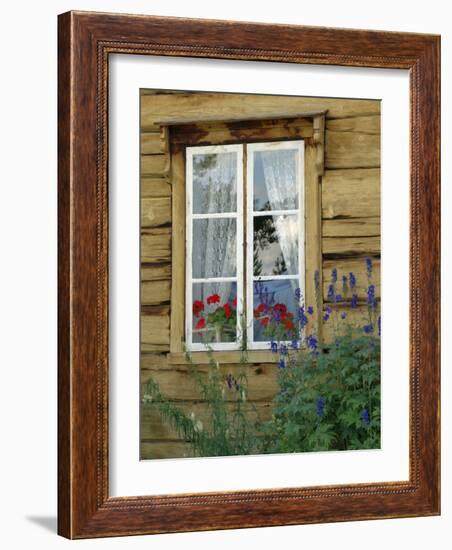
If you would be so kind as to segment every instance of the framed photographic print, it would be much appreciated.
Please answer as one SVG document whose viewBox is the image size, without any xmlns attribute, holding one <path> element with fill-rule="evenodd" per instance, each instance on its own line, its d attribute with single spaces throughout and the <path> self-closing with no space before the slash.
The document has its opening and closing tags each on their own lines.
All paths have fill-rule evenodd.
<svg viewBox="0 0 452 550">
<path fill-rule="evenodd" d="M 110 14 L 70 12 L 59 17 L 59 533 L 74 538 L 430 515 L 439 514 L 439 36 Z"/>
</svg>

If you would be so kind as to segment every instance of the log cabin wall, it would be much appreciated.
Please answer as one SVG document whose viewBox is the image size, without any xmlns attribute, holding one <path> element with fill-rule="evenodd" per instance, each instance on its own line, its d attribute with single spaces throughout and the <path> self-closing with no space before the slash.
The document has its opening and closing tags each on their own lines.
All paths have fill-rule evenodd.
<svg viewBox="0 0 452 550">
<path fill-rule="evenodd" d="M 170 341 L 170 304 L 172 264 L 185 258 L 171 258 L 172 215 L 170 158 L 155 122 L 178 120 L 243 119 L 260 116 L 267 118 L 283 113 L 289 116 L 305 112 L 326 110 L 324 174 L 321 183 L 323 290 L 324 306 L 328 305 L 328 285 L 332 267 L 338 268 L 338 281 L 350 272 L 357 274 L 360 307 L 348 312 L 358 323 L 368 313 L 365 301 L 367 284 L 365 257 L 372 256 L 374 264 L 373 283 L 380 298 L 380 102 L 376 100 L 335 99 L 198 92 L 167 92 L 143 90 L 141 97 L 141 377 L 143 384 L 151 377 L 158 382 L 164 394 L 178 402 L 181 408 L 193 412 L 203 422 L 207 422 L 205 406 L 199 399 L 185 365 L 172 363 L 168 356 Z M 141 459 L 189 456 L 189 448 L 162 420 L 158 412 L 151 407 L 143 407 L 141 417 Z M 249 399 L 256 407 L 262 419 L 270 418 L 271 400 L 278 390 L 275 363 L 258 363 L 249 366 Z M 235 374 L 238 364 L 221 364 L 222 372 Z M 324 335 L 327 339 L 329 327 L 325 323 Z"/>
</svg>

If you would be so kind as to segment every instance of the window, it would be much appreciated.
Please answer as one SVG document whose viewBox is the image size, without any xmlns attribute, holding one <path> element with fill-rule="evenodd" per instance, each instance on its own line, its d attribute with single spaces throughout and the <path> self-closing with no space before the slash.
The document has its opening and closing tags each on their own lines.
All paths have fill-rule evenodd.
<svg viewBox="0 0 452 550">
<path fill-rule="evenodd" d="M 249 349 L 268 349 L 268 337 L 265 332 L 269 308 L 279 304 L 288 310 L 288 321 L 296 316 L 295 288 L 304 293 L 304 140 L 294 140 L 207 146 L 186 147 L 186 223 L 185 340 L 187 347 L 193 351 L 204 350 L 206 341 L 216 350 L 238 350 L 243 335 L 247 340 Z M 221 322 L 212 322 L 216 315 Z M 208 312 L 210 321 L 206 323 Z"/>
</svg>

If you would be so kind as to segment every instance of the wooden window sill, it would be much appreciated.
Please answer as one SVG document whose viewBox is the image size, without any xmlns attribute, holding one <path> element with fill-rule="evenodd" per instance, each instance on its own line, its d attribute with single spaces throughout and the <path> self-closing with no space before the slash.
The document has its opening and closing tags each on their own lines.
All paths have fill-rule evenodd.
<svg viewBox="0 0 452 550">
<path fill-rule="evenodd" d="M 248 364 L 273 363 L 277 363 L 279 359 L 279 355 L 266 350 L 250 350 L 248 353 Z M 215 351 L 211 353 L 214 359 L 221 364 L 236 364 L 240 362 L 241 355 L 239 351 Z M 184 365 L 188 363 L 185 353 L 181 352 L 173 352 L 167 354 L 167 359 L 168 365 Z M 198 351 L 190 353 L 194 364 L 209 364 L 209 356 L 207 352 L 203 351 Z"/>
</svg>

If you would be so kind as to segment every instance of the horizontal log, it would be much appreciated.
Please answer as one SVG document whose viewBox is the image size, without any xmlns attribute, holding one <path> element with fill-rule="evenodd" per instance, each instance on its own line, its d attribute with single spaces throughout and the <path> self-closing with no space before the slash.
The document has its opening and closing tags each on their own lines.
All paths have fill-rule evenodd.
<svg viewBox="0 0 452 550">
<path fill-rule="evenodd" d="M 152 155 L 141 155 L 141 176 L 156 176 L 163 177 L 168 175 L 170 167 L 170 162 L 169 155 L 163 154 L 156 154 Z"/>
<path fill-rule="evenodd" d="M 169 344 L 165 343 L 166 344 L 151 344 L 143 342 L 141 342 L 140 346 L 140 350 L 141 354 L 163 353 L 165 353 L 169 352 Z"/>
<path fill-rule="evenodd" d="M 200 400 L 202 397 L 187 366 L 176 366 L 171 365 L 167 368 L 158 367 L 154 369 L 141 370 L 141 378 L 143 385 L 151 378 L 158 383 L 163 394 L 169 399 L 177 401 L 191 401 Z M 276 375 L 278 368 L 276 364 L 261 364 L 261 365 L 246 366 L 248 379 L 248 401 L 271 401 L 279 388 Z M 220 365 L 221 376 L 225 379 L 228 374 L 232 374 L 235 378 L 239 378 L 240 367 L 236 364 L 232 365 Z M 208 365 L 199 365 L 198 368 L 205 378 L 211 367 Z M 225 392 L 225 400 L 234 400 L 236 397 L 235 391 L 229 390 Z M 227 389 L 226 380 L 225 382 L 225 389 Z"/>
<path fill-rule="evenodd" d="M 250 350 L 247 354 L 248 363 L 268 363 L 277 362 L 277 356 L 270 351 L 264 350 Z M 241 360 L 241 353 L 237 351 L 215 351 L 211 353 L 214 360 L 221 364 L 230 364 L 239 363 Z M 186 353 L 172 353 L 168 355 L 168 364 L 175 365 L 181 365 L 188 364 Z M 191 355 L 192 361 L 197 364 L 208 364 L 210 360 L 208 352 L 192 352 Z"/>
<path fill-rule="evenodd" d="M 323 220 L 322 225 L 322 237 L 339 237 L 344 236 L 348 237 L 359 236 L 379 236 L 381 231 L 380 224 L 380 217 L 372 218 L 355 218 Z"/>
<path fill-rule="evenodd" d="M 143 406 L 141 410 L 140 425 L 141 427 L 140 436 L 142 440 L 177 440 L 182 438 L 171 425 L 171 424 L 162 418 L 157 406 L 151 403 Z M 207 429 L 211 428 L 212 415 L 212 411 L 205 402 L 187 402 L 174 404 L 179 410 L 189 416 L 193 415 L 194 420 L 201 423 L 200 427 Z M 244 404 L 244 412 L 246 412 L 250 421 L 256 420 L 265 421 L 271 419 L 272 406 L 270 402 L 266 403 Z M 234 410 L 234 402 L 228 402 L 228 409 L 231 414 Z"/>
<path fill-rule="evenodd" d="M 356 132 L 366 134 L 380 134 L 381 128 L 381 118 L 379 114 L 378 115 L 368 116 L 359 116 L 326 120 L 326 129 L 328 130 L 346 132 Z"/>
<path fill-rule="evenodd" d="M 364 334 L 363 327 L 369 323 L 369 315 L 367 306 L 361 304 L 359 307 L 354 309 L 350 307 L 339 307 L 334 309 L 328 321 L 324 321 L 322 330 L 323 337 L 326 344 L 333 342 L 335 337 L 343 335 L 347 332 L 347 326 L 351 326 L 359 336 Z M 342 313 L 345 313 L 346 317 L 345 319 L 340 318 Z"/>
<path fill-rule="evenodd" d="M 157 198 L 141 198 L 141 227 L 156 227 L 171 223 L 171 197 L 161 197 Z"/>
<path fill-rule="evenodd" d="M 142 353 L 140 357 L 140 368 L 143 370 L 149 369 L 164 368 L 168 368 L 167 353 Z"/>
<path fill-rule="evenodd" d="M 325 167 L 328 169 L 380 167 L 380 135 L 350 132 L 343 132 L 327 130 L 325 133 Z"/>
<path fill-rule="evenodd" d="M 167 178 L 161 177 L 141 177 L 141 198 L 150 197 L 170 197 L 172 189 L 170 183 Z"/>
<path fill-rule="evenodd" d="M 171 278 L 171 263 L 163 264 L 145 264 L 141 263 L 141 281 L 167 280 Z"/>
<path fill-rule="evenodd" d="M 156 228 L 152 229 L 144 229 L 141 233 L 141 263 L 168 263 L 171 259 L 171 228 Z"/>
<path fill-rule="evenodd" d="M 358 237 L 326 237 L 322 238 L 322 249 L 323 255 L 336 256 L 356 256 L 363 255 L 376 256 L 380 255 L 380 236 L 362 237 L 356 236 Z"/>
<path fill-rule="evenodd" d="M 150 305 L 166 303 L 170 301 L 171 290 L 170 287 L 170 280 L 158 280 L 156 281 L 146 281 L 141 283 L 141 305 Z"/>
<path fill-rule="evenodd" d="M 157 154 L 161 154 L 163 152 L 162 148 L 163 146 L 161 138 L 160 133 L 155 132 L 149 133 L 151 132 L 142 132 L 141 135 L 141 155 Z"/>
<path fill-rule="evenodd" d="M 350 298 L 352 293 L 356 293 L 359 299 L 367 299 L 367 290 L 369 283 L 375 286 L 376 297 L 380 297 L 380 259 L 372 259 L 373 267 L 370 282 L 367 275 L 367 267 L 364 258 L 360 259 L 340 259 L 331 261 L 329 260 L 323 262 L 323 290 L 324 300 L 328 302 L 328 288 L 331 282 L 331 272 L 335 267 L 337 270 L 337 293 L 343 295 L 342 284 L 342 278 L 345 274 L 349 282 L 349 274 L 354 273 L 356 280 L 356 287 L 353 291 L 348 288 L 348 298 Z"/>
<path fill-rule="evenodd" d="M 154 459 L 177 458 L 183 458 L 192 457 L 193 455 L 188 444 L 180 441 L 140 441 L 140 460 Z"/>
<path fill-rule="evenodd" d="M 254 118 L 261 116 L 269 118 L 274 116 L 279 117 L 283 115 L 292 116 L 327 110 L 327 117 L 332 118 L 375 115 L 380 114 L 380 102 L 376 100 L 352 99 L 354 100 L 290 96 L 275 96 L 259 94 L 240 94 L 201 92 L 186 93 L 147 95 L 141 97 L 141 117 L 142 131 L 155 131 L 155 123 L 176 120 L 199 122 L 213 119 L 232 120 L 245 120 L 249 117 Z"/>
<path fill-rule="evenodd" d="M 352 170 L 329 170 L 325 171 L 322 181 L 322 217 L 325 219 L 344 218 L 355 218 L 380 217 L 380 169 L 354 169 Z"/>
<path fill-rule="evenodd" d="M 141 315 L 141 344 L 145 345 L 169 346 L 169 326 L 170 322 L 169 315 Z"/>
</svg>

